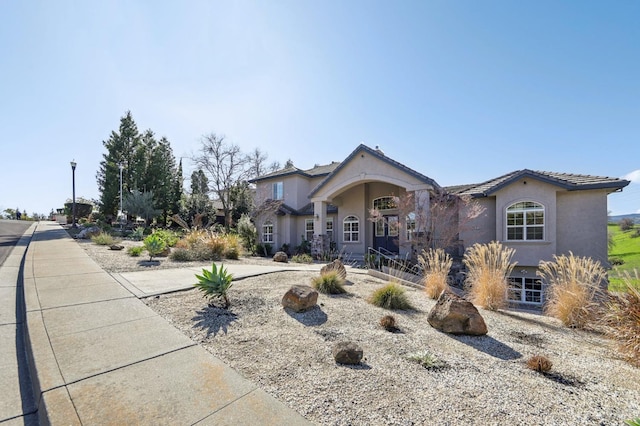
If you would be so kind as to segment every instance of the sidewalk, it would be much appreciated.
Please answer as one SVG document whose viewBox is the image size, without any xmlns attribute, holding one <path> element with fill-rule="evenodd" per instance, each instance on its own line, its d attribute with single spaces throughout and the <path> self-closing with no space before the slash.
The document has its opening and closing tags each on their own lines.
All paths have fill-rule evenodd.
<svg viewBox="0 0 640 426">
<path fill-rule="evenodd" d="M 26 336 L 38 416 L 42 424 L 87 425 L 91 424 L 276 425 L 303 425 L 311 424 L 297 413 L 266 393 L 189 339 L 144 304 L 137 296 L 192 286 L 194 272 L 157 271 L 155 277 L 119 273 L 116 279 L 101 269 L 58 224 L 43 222 L 37 225 L 27 252 L 24 267 L 24 283 L 27 332 Z M 164 288 L 158 288 L 160 274 L 165 275 Z M 174 275 L 189 273 L 189 282 Z"/>
</svg>

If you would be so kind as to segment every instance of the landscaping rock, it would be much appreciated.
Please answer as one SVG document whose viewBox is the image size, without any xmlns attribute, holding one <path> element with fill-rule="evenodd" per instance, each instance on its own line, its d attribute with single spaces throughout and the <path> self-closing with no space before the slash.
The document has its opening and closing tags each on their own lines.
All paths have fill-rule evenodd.
<svg viewBox="0 0 640 426">
<path fill-rule="evenodd" d="M 431 326 L 443 332 L 457 335 L 461 334 L 470 335 L 483 335 L 487 334 L 487 327 L 484 320 L 474 305 L 450 291 L 445 290 L 440 295 L 435 306 L 433 307 L 428 316 L 428 321 Z"/>
<path fill-rule="evenodd" d="M 124 249 L 124 247 L 125 246 L 121 245 L 114 244 L 109 247 L 110 250 L 114 250 L 118 251 Z"/>
<path fill-rule="evenodd" d="M 76 234 L 74 238 L 79 239 L 88 239 L 92 237 L 100 234 L 101 230 L 99 227 L 93 226 L 92 227 L 86 228 L 82 230 L 77 234 Z"/>
<path fill-rule="evenodd" d="M 293 285 L 282 298 L 282 307 L 289 308 L 297 312 L 301 312 L 309 309 L 316 305 L 318 297 L 318 292 L 311 287 L 306 285 Z"/>
<path fill-rule="evenodd" d="M 327 274 L 325 273 L 336 271 L 339 277 L 344 280 L 346 279 L 346 269 L 343 264 L 339 259 L 337 259 L 332 262 L 322 267 L 320 271 L 321 275 Z"/>
<path fill-rule="evenodd" d="M 286 253 L 282 251 L 277 251 L 273 257 L 273 261 L 276 262 L 287 263 L 288 261 L 288 257 Z"/>
<path fill-rule="evenodd" d="M 334 358 L 336 363 L 343 364 L 354 365 L 360 363 L 363 357 L 363 352 L 362 348 L 355 343 L 347 341 L 339 342 L 335 344 L 332 350 L 332 354 Z"/>
</svg>

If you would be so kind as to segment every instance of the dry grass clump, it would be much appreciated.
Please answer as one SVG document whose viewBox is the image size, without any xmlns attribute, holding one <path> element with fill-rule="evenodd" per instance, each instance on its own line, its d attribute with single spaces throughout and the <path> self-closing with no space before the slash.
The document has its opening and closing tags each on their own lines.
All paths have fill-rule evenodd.
<svg viewBox="0 0 640 426">
<path fill-rule="evenodd" d="M 621 353 L 633 364 L 640 367 L 640 285 L 640 278 L 638 270 L 634 270 L 634 274 L 633 278 L 627 271 L 623 277 L 623 281 L 626 288 L 626 292 L 611 295 L 611 298 L 607 304 L 608 310 L 605 316 L 605 321 L 610 326 L 608 334 L 617 341 Z"/>
<path fill-rule="evenodd" d="M 435 355 L 426 351 L 421 352 L 413 353 L 407 356 L 407 359 L 418 363 L 422 366 L 427 369 L 436 369 L 443 368 L 447 366 L 446 362 L 445 362 Z"/>
<path fill-rule="evenodd" d="M 91 240 L 94 244 L 99 245 L 111 245 L 115 244 L 116 240 L 113 237 L 113 236 L 106 232 L 102 231 L 100 233 L 91 237 Z"/>
<path fill-rule="evenodd" d="M 379 322 L 380 324 L 385 330 L 390 331 L 394 331 L 397 329 L 396 324 L 396 320 L 394 316 L 390 315 L 386 315 L 381 318 Z"/>
<path fill-rule="evenodd" d="M 488 310 L 497 310 L 507 305 L 508 277 L 516 264 L 511 262 L 515 250 L 501 245 L 499 242 L 494 241 L 488 244 L 475 244 L 465 253 L 463 261 L 468 270 L 466 285 L 469 296 L 471 302 Z"/>
<path fill-rule="evenodd" d="M 413 308 L 408 299 L 405 289 L 398 284 L 393 282 L 391 282 L 377 290 L 369 297 L 369 302 L 374 305 L 385 309 L 398 310 L 409 310 Z"/>
<path fill-rule="evenodd" d="M 599 262 L 590 258 L 574 256 L 570 251 L 570 256 L 562 255 L 558 256 L 554 255 L 555 262 L 545 261 L 540 261 L 538 274 L 546 281 L 549 286 L 547 293 L 547 302 L 544 309 L 547 314 L 560 320 L 568 327 L 583 328 L 595 319 L 595 315 L 598 309 L 598 299 L 602 297 L 603 293 L 601 285 L 606 278 L 606 272 Z"/>
<path fill-rule="evenodd" d="M 534 355 L 527 360 L 527 367 L 532 370 L 542 373 L 545 373 L 550 371 L 553 365 L 551 361 L 547 357 L 540 355 Z"/>
<path fill-rule="evenodd" d="M 423 250 L 418 260 L 424 272 L 422 282 L 425 288 L 425 291 L 431 299 L 437 299 L 443 290 L 449 289 L 447 279 L 453 260 L 442 248 L 430 249 L 427 251 Z"/>
<path fill-rule="evenodd" d="M 346 293 L 344 286 L 344 280 L 338 275 L 337 271 L 330 271 L 312 279 L 312 286 L 317 290 L 322 293 L 329 294 L 341 294 Z"/>
<path fill-rule="evenodd" d="M 194 229 L 185 234 L 174 246 L 178 249 L 186 250 L 189 254 L 181 253 L 176 260 L 186 259 L 191 260 L 219 260 L 223 258 L 234 259 L 238 259 L 242 250 L 242 246 L 241 239 L 236 234 L 223 234 L 203 229 Z"/>
</svg>

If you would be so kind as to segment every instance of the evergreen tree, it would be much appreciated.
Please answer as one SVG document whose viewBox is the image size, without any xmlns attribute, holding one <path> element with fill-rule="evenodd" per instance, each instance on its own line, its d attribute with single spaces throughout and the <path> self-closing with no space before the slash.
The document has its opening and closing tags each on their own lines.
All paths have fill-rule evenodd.
<svg viewBox="0 0 640 426">
<path fill-rule="evenodd" d="M 188 214 L 191 221 L 198 214 L 204 215 L 208 217 L 211 212 L 211 203 L 208 194 L 209 193 L 208 178 L 202 169 L 193 172 L 191 176 L 191 193 L 188 204 L 189 212 Z"/>
<path fill-rule="evenodd" d="M 233 207 L 231 214 L 233 224 L 237 224 L 242 215 L 248 215 L 252 210 L 254 205 L 253 198 L 253 192 L 248 182 L 242 181 L 232 187 L 230 199 Z"/>
<path fill-rule="evenodd" d="M 122 185 L 124 194 L 135 188 L 140 172 L 140 153 L 141 138 L 130 111 L 127 111 L 120 121 L 119 132 L 112 131 L 108 140 L 102 142 L 107 151 L 103 156 L 96 178 L 100 192 L 100 200 L 101 212 L 106 215 L 115 215 L 119 207 L 120 175 L 119 165 L 123 164 Z"/>
<path fill-rule="evenodd" d="M 177 170 L 174 180 L 173 184 L 172 199 L 171 210 L 172 214 L 180 214 L 183 208 L 182 201 L 184 191 L 183 188 L 184 182 L 183 175 L 182 158 L 180 158 L 179 164 Z"/>
</svg>

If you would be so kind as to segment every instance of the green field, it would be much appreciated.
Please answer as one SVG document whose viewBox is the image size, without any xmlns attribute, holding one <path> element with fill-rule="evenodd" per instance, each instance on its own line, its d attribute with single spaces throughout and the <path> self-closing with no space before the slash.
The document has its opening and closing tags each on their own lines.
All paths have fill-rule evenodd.
<svg viewBox="0 0 640 426">
<path fill-rule="evenodd" d="M 625 271 L 634 276 L 634 268 L 640 275 L 640 236 L 636 233 L 640 229 L 640 225 L 637 225 L 631 230 L 623 232 L 617 224 L 608 224 L 608 233 L 612 236 L 614 244 L 609 249 L 609 259 L 620 259 L 625 262 L 621 265 L 617 265 L 609 272 L 610 284 L 609 289 L 615 291 L 623 288 L 623 278 Z M 640 282 L 635 280 L 636 287 L 640 288 Z"/>
</svg>

